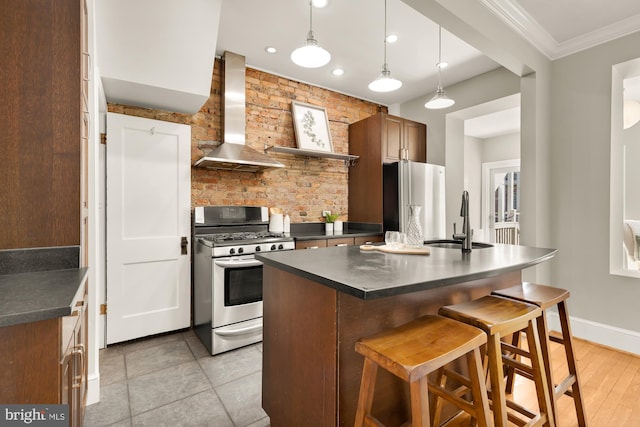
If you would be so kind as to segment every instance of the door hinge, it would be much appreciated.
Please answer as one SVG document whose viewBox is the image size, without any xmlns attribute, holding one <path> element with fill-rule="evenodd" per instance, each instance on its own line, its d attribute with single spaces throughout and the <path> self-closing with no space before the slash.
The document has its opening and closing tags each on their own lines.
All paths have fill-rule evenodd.
<svg viewBox="0 0 640 427">
<path fill-rule="evenodd" d="M 106 145 L 107 141 L 107 137 L 106 133 L 101 133 L 100 136 L 100 143 Z"/>
<path fill-rule="evenodd" d="M 100 304 L 100 315 L 106 315 L 107 313 L 107 305 L 106 303 L 104 304 Z"/>
</svg>

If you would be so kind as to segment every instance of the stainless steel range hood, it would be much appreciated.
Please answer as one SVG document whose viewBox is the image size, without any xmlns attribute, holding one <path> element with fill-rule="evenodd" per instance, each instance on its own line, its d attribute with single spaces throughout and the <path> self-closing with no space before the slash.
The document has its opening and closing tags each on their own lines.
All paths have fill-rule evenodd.
<svg viewBox="0 0 640 427">
<path fill-rule="evenodd" d="M 205 168 L 255 172 L 269 168 L 283 168 L 283 164 L 272 159 L 266 155 L 245 145 L 245 110 L 246 106 L 245 97 L 245 57 L 231 52 L 225 52 L 222 59 L 223 113 L 224 117 L 223 124 L 224 142 L 209 152 L 203 157 L 194 163 L 194 167 L 201 167 Z"/>
</svg>

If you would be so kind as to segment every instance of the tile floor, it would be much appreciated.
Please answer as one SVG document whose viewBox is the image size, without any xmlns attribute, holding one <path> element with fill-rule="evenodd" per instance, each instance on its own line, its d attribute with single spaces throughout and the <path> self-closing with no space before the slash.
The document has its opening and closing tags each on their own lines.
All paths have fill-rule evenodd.
<svg viewBox="0 0 640 427">
<path fill-rule="evenodd" d="M 154 426 L 269 427 L 269 419 L 261 407 L 261 388 L 262 344 L 253 345 L 212 357 L 191 330 L 111 346 L 100 351 L 101 402 L 86 407 L 84 427 L 115 426 Z"/>
</svg>

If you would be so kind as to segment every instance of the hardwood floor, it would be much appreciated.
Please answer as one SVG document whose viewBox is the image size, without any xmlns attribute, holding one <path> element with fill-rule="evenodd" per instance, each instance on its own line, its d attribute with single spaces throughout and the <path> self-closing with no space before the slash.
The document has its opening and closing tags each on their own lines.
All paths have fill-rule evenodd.
<svg viewBox="0 0 640 427">
<path fill-rule="evenodd" d="M 640 427 L 640 356 L 624 353 L 582 340 L 574 338 L 574 347 L 578 372 L 585 403 L 587 420 L 590 427 Z M 537 409 L 535 391 L 532 382 L 521 377 L 517 377 L 513 396 L 514 400 L 522 403 L 528 408 Z M 577 427 L 578 425 L 572 398 L 564 396 L 558 401 L 558 427 Z M 567 375 L 566 361 L 563 348 L 559 344 L 551 343 L 552 365 L 556 381 Z M 469 420 L 459 420 L 449 425 L 457 427 L 470 426 Z"/>
</svg>

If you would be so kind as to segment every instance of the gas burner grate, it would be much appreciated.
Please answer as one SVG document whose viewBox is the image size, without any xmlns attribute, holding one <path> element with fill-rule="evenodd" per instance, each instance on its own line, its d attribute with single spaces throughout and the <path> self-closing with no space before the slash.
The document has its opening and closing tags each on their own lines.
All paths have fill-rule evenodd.
<svg viewBox="0 0 640 427">
<path fill-rule="evenodd" d="M 275 233 L 267 231 L 249 231 L 247 232 L 225 233 L 210 234 L 199 236 L 205 240 L 217 243 L 230 242 L 234 241 L 239 242 L 260 239 L 272 238 L 277 237 L 281 237 L 285 236 L 281 233 Z"/>
</svg>

